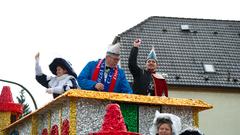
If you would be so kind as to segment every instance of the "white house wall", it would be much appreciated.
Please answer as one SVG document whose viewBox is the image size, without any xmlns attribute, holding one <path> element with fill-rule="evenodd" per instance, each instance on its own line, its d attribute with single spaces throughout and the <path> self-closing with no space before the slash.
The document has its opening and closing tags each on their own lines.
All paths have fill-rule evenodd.
<svg viewBox="0 0 240 135">
<path fill-rule="evenodd" d="M 240 99 L 240 90 L 232 90 L 228 89 L 222 90 L 206 90 L 208 89 L 203 90 L 187 88 L 181 88 L 181 90 L 177 89 L 170 89 L 169 92 L 169 97 L 188 98 L 196 99 L 200 99 L 205 101 L 213 105 L 213 109 L 207 110 L 199 113 L 199 122 L 200 130 L 204 132 L 207 135 L 235 135 L 240 134 L 240 129 L 239 131 L 240 123 L 240 115 L 239 117 L 240 110 L 240 105 L 239 107 Z"/>
</svg>

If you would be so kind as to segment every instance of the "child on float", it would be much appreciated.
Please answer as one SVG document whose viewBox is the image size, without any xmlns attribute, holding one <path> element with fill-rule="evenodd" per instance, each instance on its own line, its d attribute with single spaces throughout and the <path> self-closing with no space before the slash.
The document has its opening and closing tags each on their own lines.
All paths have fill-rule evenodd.
<svg viewBox="0 0 240 135">
<path fill-rule="evenodd" d="M 54 98 L 62 94 L 66 91 L 70 89 L 74 89 L 78 88 L 78 85 L 76 80 L 77 76 L 72 67 L 71 68 L 71 64 L 64 59 L 62 58 L 55 58 L 49 66 L 50 71 L 56 76 L 48 76 L 42 72 L 42 71 L 41 67 L 39 63 L 40 53 L 37 53 L 35 56 L 35 66 L 36 80 L 43 86 L 47 88 L 46 91 L 47 93 L 52 94 Z"/>
</svg>

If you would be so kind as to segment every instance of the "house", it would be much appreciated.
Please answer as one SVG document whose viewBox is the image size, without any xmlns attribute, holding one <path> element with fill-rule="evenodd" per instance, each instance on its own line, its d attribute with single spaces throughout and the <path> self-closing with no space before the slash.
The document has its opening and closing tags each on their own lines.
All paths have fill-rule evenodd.
<svg viewBox="0 0 240 135">
<path fill-rule="evenodd" d="M 154 45 L 158 60 L 158 72 L 168 74 L 167 80 L 169 92 L 169 97 L 188 98 L 194 98 L 201 99 L 213 105 L 215 109 L 213 109 L 200 113 L 200 128 L 205 134 L 214 135 L 239 134 L 239 125 L 240 118 L 238 115 L 240 111 L 239 103 L 240 101 L 240 21 L 224 20 L 200 19 L 165 17 L 152 16 L 141 22 L 135 26 L 118 35 L 113 42 L 120 42 L 121 46 L 121 60 L 120 65 L 125 71 L 128 79 L 131 83 L 133 79 L 128 68 L 128 59 L 130 51 L 133 45 L 133 41 L 137 38 L 142 38 L 142 43 L 139 49 L 138 60 L 138 65 L 144 68 L 147 55 Z"/>
</svg>

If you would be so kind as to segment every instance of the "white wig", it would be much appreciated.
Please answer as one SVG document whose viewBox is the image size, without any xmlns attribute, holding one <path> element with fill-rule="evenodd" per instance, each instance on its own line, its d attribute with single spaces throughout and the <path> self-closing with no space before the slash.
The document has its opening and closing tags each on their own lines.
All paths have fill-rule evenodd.
<svg viewBox="0 0 240 135">
<path fill-rule="evenodd" d="M 172 114 L 166 113 L 161 113 L 158 111 L 156 111 L 154 121 L 153 119 L 153 124 L 151 128 L 149 129 L 150 133 L 150 135 L 156 135 L 158 132 L 158 128 L 157 130 L 159 123 L 157 122 L 161 119 L 167 119 L 171 121 L 172 123 L 172 135 L 179 135 L 179 133 L 181 129 L 181 119 L 177 116 Z"/>
</svg>

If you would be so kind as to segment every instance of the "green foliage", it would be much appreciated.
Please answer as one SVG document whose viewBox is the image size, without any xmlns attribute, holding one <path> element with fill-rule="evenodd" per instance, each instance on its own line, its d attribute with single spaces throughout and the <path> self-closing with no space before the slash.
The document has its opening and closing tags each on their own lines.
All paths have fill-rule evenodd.
<svg viewBox="0 0 240 135">
<path fill-rule="evenodd" d="M 22 90 L 21 89 L 20 94 L 17 98 L 18 102 L 19 103 L 23 105 L 23 114 L 19 117 L 21 118 L 26 115 L 32 112 L 31 111 L 31 110 L 28 103 L 26 103 L 26 99 L 24 94 L 24 90 Z"/>
</svg>

